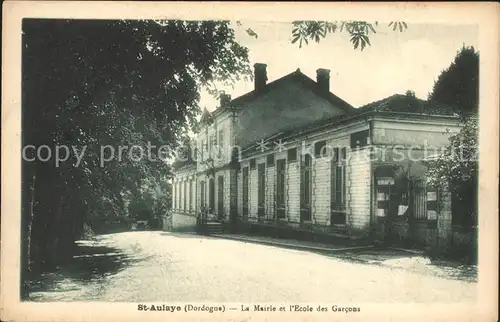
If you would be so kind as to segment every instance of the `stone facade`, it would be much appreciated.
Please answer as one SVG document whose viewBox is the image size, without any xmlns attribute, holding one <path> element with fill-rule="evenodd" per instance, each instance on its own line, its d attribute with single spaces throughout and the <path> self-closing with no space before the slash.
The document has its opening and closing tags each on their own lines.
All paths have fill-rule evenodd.
<svg viewBox="0 0 500 322">
<path fill-rule="evenodd" d="M 370 235 L 375 231 L 380 238 L 385 239 L 388 222 L 381 208 L 385 201 L 378 198 L 385 193 L 378 187 L 377 166 L 408 164 L 408 155 L 396 162 L 392 154 L 387 159 L 373 158 L 396 146 L 407 152 L 416 147 L 417 155 L 422 155 L 422 147 L 431 141 L 438 148 L 446 145 L 449 134 L 458 131 L 456 119 L 448 116 L 387 113 L 372 111 L 361 113 L 329 92 L 325 92 L 325 86 L 311 80 L 298 71 L 264 86 L 233 100 L 226 95 L 222 96 L 220 106 L 212 114 L 205 111 L 200 124 L 200 131 L 195 140 L 196 148 L 194 163 L 176 170 L 173 185 L 174 198 L 172 214 L 181 214 L 182 220 L 172 220 L 170 225 L 191 220 L 213 201 L 213 209 L 208 209 L 223 222 L 286 225 L 292 228 L 318 229 L 322 231 L 343 231 L 347 234 Z M 451 223 L 451 200 L 444 190 L 440 195 L 438 208 L 418 221 L 411 222 L 403 216 L 391 225 L 400 239 L 412 239 L 424 247 L 450 248 L 454 240 L 466 240 L 467 236 L 454 234 Z M 343 163 L 332 157 L 342 153 L 347 157 Z M 326 147 L 327 154 L 318 154 L 318 147 Z M 285 166 L 281 178 L 278 170 L 278 163 Z M 284 206 L 282 217 L 278 204 L 280 197 Z M 306 165 L 306 155 L 310 155 L 311 163 Z M 187 203 L 190 207 L 184 207 L 184 198 Z"/>
</svg>

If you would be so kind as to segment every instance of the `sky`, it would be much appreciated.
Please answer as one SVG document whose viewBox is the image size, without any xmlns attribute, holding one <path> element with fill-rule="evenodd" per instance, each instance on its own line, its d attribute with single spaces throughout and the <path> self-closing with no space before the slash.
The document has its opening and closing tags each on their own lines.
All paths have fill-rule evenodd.
<svg viewBox="0 0 500 322">
<path fill-rule="evenodd" d="M 241 28 L 234 24 L 236 40 L 249 49 L 251 66 L 256 62 L 267 63 L 268 83 L 298 69 L 315 81 L 317 68 L 325 68 L 330 70 L 330 91 L 355 107 L 359 107 L 365 104 L 399 93 L 403 94 L 408 90 L 414 91 L 417 97 L 425 99 L 432 90 L 433 84 L 443 69 L 447 68 L 463 45 L 474 46 L 478 51 L 478 27 L 473 25 L 415 24 L 408 23 L 408 29 L 402 32 L 394 31 L 386 24 L 380 24 L 370 38 L 371 46 L 367 46 L 363 51 L 354 50 L 346 32 L 331 34 L 319 43 L 310 43 L 299 49 L 298 43 L 291 44 L 292 23 L 242 21 Z M 253 82 L 242 81 L 231 87 L 220 87 L 234 98 L 253 90 Z M 201 95 L 200 106 L 212 111 L 217 107 L 217 101 L 209 94 L 204 91 Z M 258 34 L 258 39 L 253 38 L 244 31 L 249 27 Z"/>
</svg>

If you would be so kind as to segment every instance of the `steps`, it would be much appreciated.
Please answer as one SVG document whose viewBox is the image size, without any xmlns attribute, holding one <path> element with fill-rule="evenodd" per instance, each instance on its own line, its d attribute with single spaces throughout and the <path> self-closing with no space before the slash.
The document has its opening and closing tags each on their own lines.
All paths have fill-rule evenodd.
<svg viewBox="0 0 500 322">
<path fill-rule="evenodd" d="M 223 223 L 217 222 L 208 222 L 205 224 L 204 231 L 205 233 L 209 235 L 212 234 L 219 234 L 224 233 L 225 229 L 225 227 Z"/>
</svg>

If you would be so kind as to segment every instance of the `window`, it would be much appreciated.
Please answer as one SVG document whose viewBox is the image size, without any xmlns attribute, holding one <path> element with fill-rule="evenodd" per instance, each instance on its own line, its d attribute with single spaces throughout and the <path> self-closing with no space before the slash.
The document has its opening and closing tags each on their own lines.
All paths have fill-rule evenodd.
<svg viewBox="0 0 500 322">
<path fill-rule="evenodd" d="M 200 158 L 202 162 L 203 161 L 204 161 L 205 145 L 205 144 L 204 140 L 201 140 Z"/>
<path fill-rule="evenodd" d="M 265 163 L 262 163 L 258 165 L 258 215 L 259 217 L 264 216 L 265 212 Z"/>
<path fill-rule="evenodd" d="M 412 211 L 413 215 L 416 219 L 422 220 L 429 219 L 436 219 L 435 215 L 435 211 L 429 217 L 428 214 L 429 212 L 426 206 L 430 206 L 432 208 L 430 210 L 435 210 L 435 208 L 433 209 L 433 203 L 431 199 L 436 195 L 433 196 L 430 190 L 426 192 L 426 185 L 424 181 L 419 179 L 410 184 L 410 187 L 408 197 L 408 201 L 407 205 L 412 207 Z M 431 198 L 427 198 L 428 195 Z"/>
<path fill-rule="evenodd" d="M 276 184 L 276 196 L 277 214 L 277 218 L 280 219 L 285 218 L 285 182 L 286 162 L 285 158 L 278 160 L 276 165 L 277 169 Z"/>
<path fill-rule="evenodd" d="M 334 148 L 334 156 L 331 162 L 331 224 L 345 224 L 346 192 L 346 148 L 338 149 L 340 148 Z"/>
<path fill-rule="evenodd" d="M 242 203 L 243 213 L 243 219 L 247 221 L 248 215 L 248 210 L 249 188 L 249 168 L 244 166 L 243 171 L 243 178 L 242 182 L 243 186 L 243 199 Z"/>
<path fill-rule="evenodd" d="M 326 141 L 320 141 L 315 143 L 315 157 L 317 158 L 326 156 Z"/>
<path fill-rule="evenodd" d="M 293 162 L 297 161 L 297 148 L 292 148 L 287 151 L 287 158 L 288 162 Z"/>
<path fill-rule="evenodd" d="M 363 147 L 368 145 L 369 143 L 369 130 L 365 130 L 363 131 L 357 132 L 350 135 L 350 145 L 352 149 Z"/>
<path fill-rule="evenodd" d="M 216 134 L 212 134 L 210 138 L 210 142 L 209 157 L 212 158 L 213 158 L 215 150 L 215 148 L 217 144 L 216 138 Z"/>
<path fill-rule="evenodd" d="M 224 146 L 224 134 L 223 130 L 219 130 L 219 134 L 218 151 L 218 158 L 220 159 L 222 157 Z"/>
<path fill-rule="evenodd" d="M 256 167 L 256 162 L 255 158 L 253 159 L 251 159 L 250 162 L 250 169 L 255 169 Z"/>
<path fill-rule="evenodd" d="M 274 165 L 275 159 L 273 154 L 269 154 L 271 155 L 268 155 L 266 159 L 267 167 L 273 167 Z"/>
<path fill-rule="evenodd" d="M 300 218 L 301 222 L 310 221 L 312 216 L 311 208 L 312 192 L 312 157 L 307 153 L 304 157 L 301 167 L 301 171 L 300 194 L 301 203 Z"/>
</svg>

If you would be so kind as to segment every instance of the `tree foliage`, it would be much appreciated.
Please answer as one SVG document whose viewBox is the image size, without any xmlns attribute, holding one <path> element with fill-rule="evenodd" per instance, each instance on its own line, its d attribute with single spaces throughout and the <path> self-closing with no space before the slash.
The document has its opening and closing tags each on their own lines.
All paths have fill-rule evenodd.
<svg viewBox="0 0 500 322">
<path fill-rule="evenodd" d="M 479 74 L 479 55 L 473 47 L 463 47 L 458 53 L 451 65 L 440 74 L 429 97 L 429 101 L 447 104 L 455 109 L 456 113 L 461 116 L 461 130 L 450 137 L 450 143 L 442 153 L 430 162 L 430 173 L 429 180 L 431 184 L 439 185 L 447 182 L 455 204 L 459 207 L 453 212 L 461 214 L 459 222 L 468 226 L 475 225 L 477 214 L 477 205 L 478 161 L 479 154 L 478 143 L 478 119 L 477 114 L 478 110 Z"/>
<path fill-rule="evenodd" d="M 323 21 L 293 21 L 292 38 L 292 43 L 299 43 L 299 49 L 303 44 L 307 44 L 311 41 L 319 42 L 330 34 L 347 32 L 354 49 L 359 49 L 362 51 L 367 45 L 371 47 L 370 36 L 375 33 L 379 25 L 378 22 L 371 23 L 366 21 L 337 21 L 333 22 Z M 394 21 L 389 23 L 388 26 L 393 28 L 391 30 L 401 32 L 409 28 L 405 22 Z"/>
<path fill-rule="evenodd" d="M 434 85 L 432 91 L 429 96 L 428 100 L 432 102 L 436 102 L 448 105 L 455 108 L 456 113 L 465 117 L 473 113 L 477 113 L 478 108 L 479 88 L 479 53 L 471 46 L 464 45 L 457 54 L 450 66 L 441 72 Z"/>
<path fill-rule="evenodd" d="M 31 149 L 27 158 L 35 157 L 34 161 L 23 160 L 23 205 L 22 240 L 29 240 L 23 244 L 23 278 L 30 267 L 51 266 L 55 265 L 92 216 L 126 215 L 131 200 L 141 199 L 150 204 L 151 194 L 141 188 L 145 184 L 156 187 L 168 179 L 170 171 L 168 164 L 162 161 L 169 157 L 190 128 L 197 121 L 200 88 L 212 88 L 215 82 L 231 83 L 249 75 L 248 49 L 239 45 L 227 21 L 70 20 L 23 19 L 22 146 L 32 145 L 36 148 L 46 144 L 54 152 L 57 146 L 75 147 L 80 153 L 86 147 L 81 163 L 71 152 L 69 159 L 56 166 L 53 158 L 46 162 L 39 160 Z M 129 153 L 134 144 L 146 151 L 152 145 L 151 154 L 140 157 L 139 148 Z M 155 211 L 160 212 L 165 208 L 164 201 L 153 201 Z M 104 146 L 109 160 L 103 164 L 102 150 Z M 164 154 L 160 155 L 159 146 L 167 147 Z M 119 147 L 127 147 L 119 158 Z"/>
</svg>

